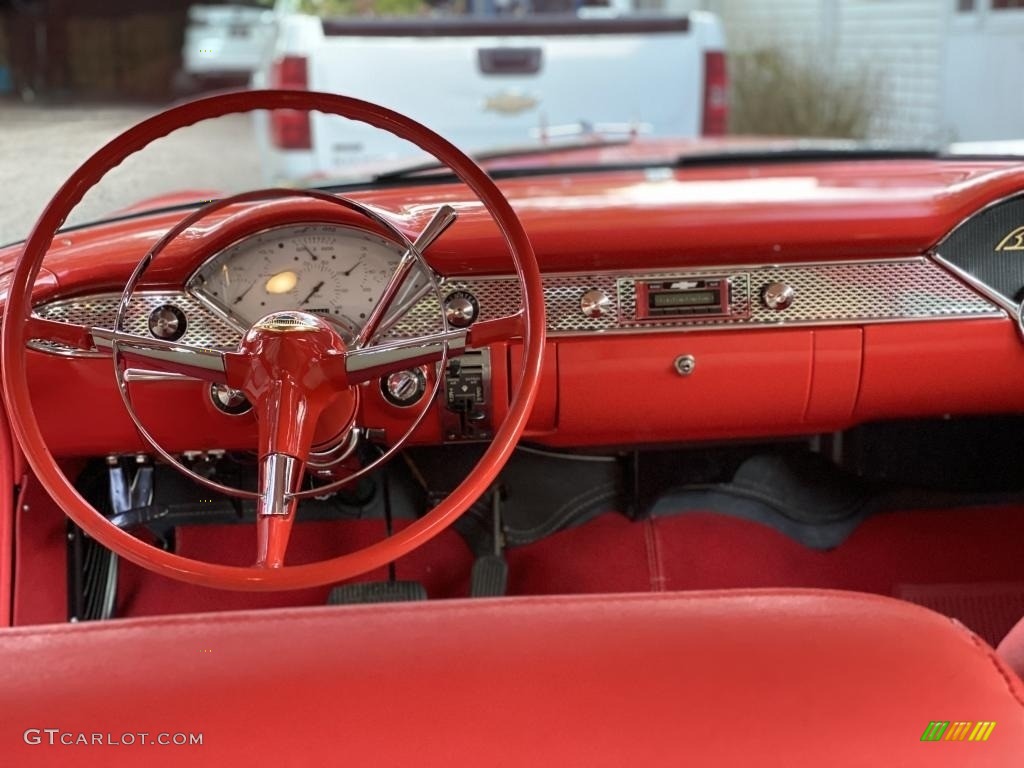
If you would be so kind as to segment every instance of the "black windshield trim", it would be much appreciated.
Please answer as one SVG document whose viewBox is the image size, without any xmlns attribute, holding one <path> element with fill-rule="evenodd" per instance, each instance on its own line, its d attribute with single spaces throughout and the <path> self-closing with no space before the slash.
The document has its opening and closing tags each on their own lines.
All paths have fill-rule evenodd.
<svg viewBox="0 0 1024 768">
<path fill-rule="evenodd" d="M 795 147 L 781 150 L 743 149 L 690 154 L 677 157 L 674 168 L 712 167 L 719 166 L 827 162 L 847 162 L 889 160 L 932 160 L 944 158 L 944 154 L 936 149 L 904 148 L 874 148 L 870 147 L 839 150 L 813 147 Z"/>
</svg>

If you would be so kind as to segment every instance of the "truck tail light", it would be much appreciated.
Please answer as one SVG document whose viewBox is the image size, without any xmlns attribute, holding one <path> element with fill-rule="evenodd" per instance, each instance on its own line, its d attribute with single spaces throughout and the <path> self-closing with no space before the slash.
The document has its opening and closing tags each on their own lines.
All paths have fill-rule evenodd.
<svg viewBox="0 0 1024 768">
<path fill-rule="evenodd" d="M 272 143 L 281 149 L 312 149 L 310 115 L 308 111 L 300 110 L 274 110 L 270 116 Z M 306 90 L 308 86 L 307 59 L 304 57 L 286 56 L 277 60 L 273 63 L 271 75 L 271 87 L 300 90 Z"/>
<path fill-rule="evenodd" d="M 702 134 L 706 136 L 717 136 L 727 133 L 729 108 L 728 77 L 725 53 L 721 51 L 706 51 L 704 61 L 704 88 Z"/>
</svg>

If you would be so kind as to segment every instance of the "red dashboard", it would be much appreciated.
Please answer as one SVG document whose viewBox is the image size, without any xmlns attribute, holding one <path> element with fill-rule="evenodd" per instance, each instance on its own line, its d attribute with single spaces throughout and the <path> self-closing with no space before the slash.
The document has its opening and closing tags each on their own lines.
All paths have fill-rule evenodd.
<svg viewBox="0 0 1024 768">
<path fill-rule="evenodd" d="M 895 162 L 806 163 L 665 171 L 627 171 L 525 178 L 501 183 L 533 242 L 544 275 L 549 337 L 539 398 L 527 431 L 530 440 L 551 445 L 614 445 L 827 432 L 874 419 L 958 413 L 1015 411 L 1024 407 L 1024 390 L 1007 385 L 1024 371 L 1024 353 L 1011 301 L 935 253 L 937 246 L 965 220 L 1024 188 L 1024 171 L 1008 163 L 918 160 Z M 413 238 L 441 203 L 455 207 L 459 221 L 425 253 L 433 268 L 447 278 L 445 294 L 470 294 L 482 319 L 513 311 L 519 294 L 500 235 L 490 218 L 461 185 L 435 184 L 350 193 Z M 65 232 L 55 239 L 37 287 L 37 314 L 99 327 L 110 324 L 121 288 L 142 255 L 184 214 L 177 209 Z M 118 395 L 109 359 L 42 347 L 30 353 L 30 386 L 53 453 L 66 456 L 133 451 L 143 447 Z M 316 201 L 282 200 L 229 208 L 200 221 L 154 262 L 140 286 L 140 329 L 153 308 L 179 301 L 197 333 L 218 321 L 188 296 L 190 275 L 237 241 L 242 233 L 318 222 L 373 227 Z M 255 420 L 218 411 L 203 384 L 192 381 L 161 381 L 135 385 L 139 416 L 172 451 L 251 447 Z M 454 431 L 442 397 L 414 435 L 419 443 L 487 436 L 487 424 L 500 421 L 518 374 L 522 346 L 514 342 L 492 344 L 486 364 L 486 419 L 470 433 Z M 391 442 L 410 424 L 410 411 L 389 401 L 375 381 L 363 385 L 359 422 Z M 711 278 L 729 284 L 725 311 L 702 315 L 700 308 L 645 314 L 648 293 L 672 289 L 671 302 L 719 301 L 721 295 L 685 295 Z M 790 304 L 769 307 L 768 286 L 789 288 Z M 0 270 L 8 273 L 20 247 L 0 250 Z"/>
</svg>

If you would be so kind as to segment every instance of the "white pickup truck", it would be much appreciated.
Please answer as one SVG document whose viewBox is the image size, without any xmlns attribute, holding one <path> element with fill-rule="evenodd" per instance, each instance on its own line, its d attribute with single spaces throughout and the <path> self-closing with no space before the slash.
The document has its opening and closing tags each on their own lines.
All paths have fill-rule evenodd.
<svg viewBox="0 0 1024 768">
<path fill-rule="evenodd" d="M 182 92 L 189 92 L 203 84 L 245 84 L 266 57 L 275 38 L 275 12 L 261 0 L 235 0 L 226 5 L 198 4 L 190 5 L 182 52 L 182 68 L 175 79 L 175 87 Z"/>
<path fill-rule="evenodd" d="M 728 88 L 722 28 L 716 16 L 699 12 L 687 16 L 631 15 L 596 17 L 540 14 L 516 17 L 420 16 L 401 19 L 327 18 L 295 13 L 279 15 L 277 36 L 272 55 L 254 78 L 254 85 L 329 91 L 377 102 L 419 120 L 471 153 L 557 141 L 560 136 L 590 132 L 605 135 L 615 132 L 687 137 L 725 133 L 728 110 Z M 364 125 L 322 114 L 281 112 L 256 117 L 265 175 L 272 183 L 351 178 L 356 168 L 412 160 L 419 155 L 413 147 Z"/>
</svg>

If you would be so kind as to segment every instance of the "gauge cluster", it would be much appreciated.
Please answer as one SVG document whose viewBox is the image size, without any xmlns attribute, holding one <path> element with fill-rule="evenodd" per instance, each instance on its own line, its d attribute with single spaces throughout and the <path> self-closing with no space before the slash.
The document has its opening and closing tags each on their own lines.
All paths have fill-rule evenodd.
<svg viewBox="0 0 1024 768">
<path fill-rule="evenodd" d="M 331 224 L 301 224 L 276 228 L 249 237 L 225 249 L 205 264 L 190 278 L 187 287 L 244 328 L 250 327 L 261 318 L 275 311 L 300 310 L 321 315 L 335 322 L 344 337 L 352 338 L 363 325 L 381 296 L 403 253 L 402 247 L 390 240 L 354 227 Z"/>
</svg>

